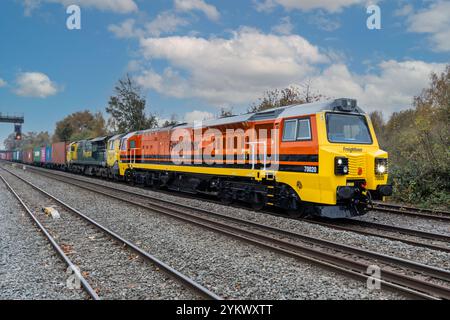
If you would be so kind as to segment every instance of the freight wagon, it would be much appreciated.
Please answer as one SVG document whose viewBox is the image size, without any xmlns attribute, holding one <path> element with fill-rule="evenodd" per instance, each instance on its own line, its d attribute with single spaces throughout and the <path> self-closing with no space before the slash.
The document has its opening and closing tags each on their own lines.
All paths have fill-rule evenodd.
<svg viewBox="0 0 450 320">
<path fill-rule="evenodd" d="M 12 161 L 17 162 L 22 162 L 22 151 L 20 150 L 15 150 L 17 151 L 13 151 L 13 156 Z"/>
<path fill-rule="evenodd" d="M 41 161 L 41 154 L 42 148 L 40 147 L 35 147 L 33 150 L 33 163 L 37 165 L 40 165 Z"/>
<path fill-rule="evenodd" d="M 65 142 L 60 142 L 56 143 L 53 143 L 51 147 L 50 148 L 50 159 L 48 162 L 50 167 L 52 168 L 61 169 L 65 169 L 66 167 L 66 154 L 68 146 L 69 145 Z"/>
<path fill-rule="evenodd" d="M 33 162 L 33 149 L 28 149 L 23 152 L 23 162 L 27 164 L 32 164 Z"/>
</svg>

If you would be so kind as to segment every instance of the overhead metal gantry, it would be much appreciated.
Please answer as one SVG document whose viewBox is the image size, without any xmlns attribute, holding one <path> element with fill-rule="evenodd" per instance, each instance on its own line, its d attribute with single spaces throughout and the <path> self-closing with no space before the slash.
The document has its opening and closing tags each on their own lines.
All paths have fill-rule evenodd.
<svg viewBox="0 0 450 320">
<path fill-rule="evenodd" d="M 0 123 L 6 123 L 23 124 L 24 122 L 24 116 L 22 115 L 12 115 L 0 113 Z"/>
<path fill-rule="evenodd" d="M 0 123 L 13 123 L 14 125 L 15 140 L 22 140 L 22 125 L 24 122 L 24 115 L 12 114 L 14 115 L 0 113 Z"/>
</svg>

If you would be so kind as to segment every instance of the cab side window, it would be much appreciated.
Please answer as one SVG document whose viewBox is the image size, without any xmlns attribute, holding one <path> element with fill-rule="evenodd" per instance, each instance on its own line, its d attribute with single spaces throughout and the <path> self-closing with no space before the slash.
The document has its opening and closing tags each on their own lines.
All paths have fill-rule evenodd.
<svg viewBox="0 0 450 320">
<path fill-rule="evenodd" d="M 297 124 L 298 121 L 296 120 L 287 120 L 284 122 L 283 137 L 283 141 L 294 141 L 296 140 Z"/>
<path fill-rule="evenodd" d="M 300 119 L 298 123 L 297 140 L 311 140 L 311 132 L 310 119 Z"/>
<path fill-rule="evenodd" d="M 130 149 L 135 149 L 136 147 L 136 141 L 132 140 L 131 142 L 130 140 Z"/>
<path fill-rule="evenodd" d="M 283 142 L 302 141 L 307 141 L 312 139 L 310 118 L 304 119 L 293 119 L 284 121 L 283 136 Z"/>
<path fill-rule="evenodd" d="M 127 147 L 127 141 L 126 139 L 122 139 L 121 144 L 121 150 L 125 151 L 126 149 L 127 151 L 126 145 Z"/>
</svg>

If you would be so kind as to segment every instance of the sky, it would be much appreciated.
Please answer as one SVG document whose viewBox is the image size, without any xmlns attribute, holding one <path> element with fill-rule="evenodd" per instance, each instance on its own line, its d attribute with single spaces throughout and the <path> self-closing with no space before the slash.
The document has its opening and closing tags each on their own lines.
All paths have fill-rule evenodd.
<svg viewBox="0 0 450 320">
<path fill-rule="evenodd" d="M 412 98 L 428 85 L 430 72 L 442 72 L 450 59 L 450 0 L 382 0 L 370 2 L 363 0 L 1 0 L 0 8 L 0 112 L 25 114 L 24 131 L 54 131 L 55 123 L 73 112 L 87 110 L 103 112 L 118 80 L 128 73 L 136 79 L 147 98 L 147 112 L 155 113 L 162 120 L 176 115 L 178 120 L 188 122 L 214 117 L 224 108 L 231 108 L 235 114 L 243 113 L 268 90 L 310 83 L 314 91 L 331 98 L 349 97 L 358 99 L 360 106 L 367 111 L 380 110 L 387 118 L 391 113 L 411 107 Z M 80 29 L 68 29 L 67 20 L 74 21 L 66 9 L 73 4 L 80 6 Z M 372 23 L 373 3 L 380 9 L 380 29 L 368 29 L 367 19 Z M 0 144 L 14 130 L 12 125 L 0 124 Z"/>
</svg>

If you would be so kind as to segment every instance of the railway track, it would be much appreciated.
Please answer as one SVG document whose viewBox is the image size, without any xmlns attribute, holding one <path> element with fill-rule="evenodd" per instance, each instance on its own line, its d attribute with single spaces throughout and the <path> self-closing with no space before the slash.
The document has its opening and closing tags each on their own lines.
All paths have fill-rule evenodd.
<svg viewBox="0 0 450 320">
<path fill-rule="evenodd" d="M 130 204 L 160 214 L 238 239 L 257 246 L 297 259 L 312 263 L 363 281 L 373 280 L 369 271 L 371 266 L 378 265 L 381 269 L 382 276 L 380 280 L 382 287 L 401 292 L 415 298 L 432 299 L 450 299 L 450 271 L 424 265 L 416 262 L 332 242 L 295 233 L 250 221 L 171 202 L 135 192 L 122 190 L 117 188 L 57 174 L 41 174 L 48 177 L 106 197 Z"/>
<path fill-rule="evenodd" d="M 308 219 L 307 222 L 339 230 L 357 233 L 362 235 L 379 237 L 394 241 L 397 241 L 411 245 L 446 252 L 450 252 L 450 236 L 443 235 L 435 233 L 426 232 L 413 229 L 389 225 L 350 219 L 346 219 L 331 222 L 327 220 Z M 56 176 L 60 177 L 68 177 L 68 175 L 62 173 L 34 167 L 26 167 L 39 174 L 48 174 L 52 177 Z M 285 217 L 272 210 L 262 212 L 264 213 L 285 218 Z M 70 175 L 70 179 L 82 182 L 87 181 L 75 175 Z M 179 196 L 190 199 L 198 199 L 188 194 L 176 194 Z M 218 204 L 223 204 L 219 201 L 208 199 L 204 199 L 210 202 Z M 158 190 L 158 192 L 163 192 L 173 196 L 173 193 Z M 153 200 L 158 201 L 158 198 L 148 196 Z M 105 186 L 101 183 L 97 183 L 98 186 Z M 236 207 L 241 208 L 241 206 Z"/>
<path fill-rule="evenodd" d="M 368 236 L 382 237 L 383 238 L 394 241 L 398 241 L 415 246 L 450 253 L 450 236 L 434 233 L 426 232 L 408 228 L 405 228 L 383 224 L 349 219 L 343 219 L 340 221 L 329 222 L 329 221 L 308 220 L 308 222 L 319 225 L 344 231 L 352 232 Z"/>
<path fill-rule="evenodd" d="M 89 217 L 76 209 L 37 186 L 6 169 L 1 168 L 46 198 L 46 203 L 51 203 L 54 207 L 63 208 L 63 213 L 67 222 L 62 225 L 53 224 L 39 217 L 32 213 L 31 205 L 27 205 L 23 198 L 12 187 L 4 177 L 0 174 L 1 179 L 18 200 L 31 217 L 36 224 L 44 233 L 58 253 L 73 270 L 78 270 L 74 263 L 67 256 L 76 253 L 78 260 L 90 259 L 89 255 L 84 251 L 78 253 L 76 247 L 80 250 L 84 248 L 78 243 L 83 241 L 74 237 L 69 230 L 75 228 L 81 230 L 91 230 L 89 239 L 96 242 L 92 247 L 94 251 L 98 247 L 102 248 L 97 252 L 99 260 L 103 254 L 104 260 L 113 259 L 105 273 L 101 275 L 103 280 L 95 279 L 102 272 L 101 268 L 94 268 L 96 275 L 91 277 L 89 282 L 83 275 L 83 270 L 74 272 L 80 280 L 83 287 L 92 299 L 97 300 L 101 299 L 98 291 L 102 292 L 101 285 L 108 276 L 113 274 L 118 270 L 113 270 L 123 268 L 119 274 L 133 275 L 133 270 L 128 270 L 128 264 L 138 257 L 147 263 L 151 264 L 155 270 L 161 270 L 170 277 L 185 288 L 193 292 L 197 296 L 205 299 L 216 300 L 221 300 L 223 299 L 203 286 L 161 261 L 155 257 Z M 111 253 L 119 250 L 128 252 L 121 255 L 125 258 L 120 260 L 120 255 Z M 64 239 L 67 243 L 58 243 L 56 239 Z M 72 214 L 74 219 L 68 220 L 67 214 Z M 97 287 L 93 290 L 93 286 L 90 282 L 96 283 Z M 145 270 L 150 271 L 147 264 Z M 135 255 L 130 258 L 130 252 Z M 89 262 L 96 262 L 92 258 Z M 55 237 L 50 234 L 58 234 Z M 130 281 L 136 281 L 130 277 Z M 74 221 L 78 219 L 78 224 Z M 68 255 L 64 251 L 69 251 Z"/>
<path fill-rule="evenodd" d="M 394 214 L 401 215 L 405 215 L 413 217 L 424 218 L 432 220 L 436 220 L 450 222 L 450 212 L 440 210 L 424 209 L 407 206 L 403 206 L 378 202 L 374 202 L 374 210 Z"/>
<path fill-rule="evenodd" d="M 84 276 L 79 272 L 77 272 L 77 268 L 70 258 L 65 254 L 63 249 L 60 247 L 54 238 L 44 226 L 36 217 L 30 209 L 16 192 L 2 175 L 0 173 L 0 178 L 9 190 L 17 200 L 25 211 L 35 224 L 37 227 L 44 235 L 58 254 L 66 264 L 68 268 L 70 268 L 78 279 L 83 288 L 90 298 L 94 300 L 99 300 L 100 298 L 96 292 L 91 286 Z"/>
</svg>

